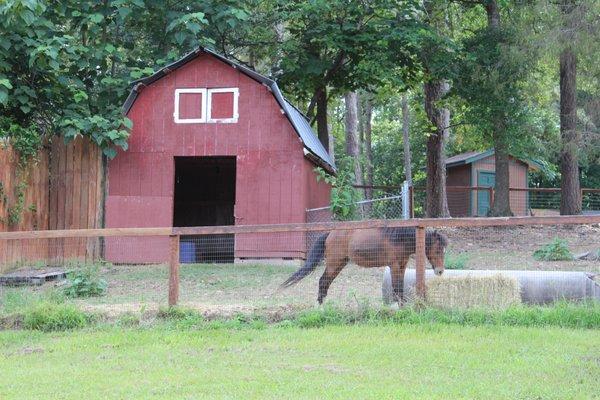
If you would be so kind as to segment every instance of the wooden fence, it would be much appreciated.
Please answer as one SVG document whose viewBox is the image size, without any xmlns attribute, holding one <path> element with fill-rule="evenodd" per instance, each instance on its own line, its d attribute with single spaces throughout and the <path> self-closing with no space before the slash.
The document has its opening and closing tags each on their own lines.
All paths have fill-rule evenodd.
<svg viewBox="0 0 600 400">
<path fill-rule="evenodd" d="M 522 226 L 600 224 L 600 215 L 588 216 L 579 215 L 577 216 L 517 217 L 442 219 L 377 220 L 294 224 L 256 225 L 234 226 L 195 227 L 175 228 L 168 227 L 160 228 L 121 228 L 56 230 L 0 233 L 0 246 L 5 242 L 17 241 L 74 240 L 98 239 L 104 237 L 154 237 L 161 236 L 170 238 L 170 246 L 169 253 L 165 258 L 165 263 L 169 263 L 169 286 L 168 299 L 169 305 L 177 305 L 179 294 L 179 252 L 180 236 L 185 235 L 203 235 L 226 234 L 305 232 L 394 227 L 416 227 L 416 281 L 417 295 L 425 296 L 425 267 L 426 263 L 425 246 L 425 228 L 438 228 Z"/>
<path fill-rule="evenodd" d="M 102 199 L 102 180 L 103 172 L 101 151 L 90 141 L 81 137 L 66 145 L 61 138 L 56 138 L 39 152 L 35 161 L 30 163 L 23 171 L 18 168 L 18 155 L 8 146 L 0 147 L 0 231 L 21 231 L 100 228 L 103 210 Z M 26 260 L 33 262 L 37 260 L 53 260 L 60 262 L 65 259 L 84 257 L 98 257 L 100 247 L 97 239 L 84 240 L 59 238 L 42 242 L 31 243 L 27 241 L 0 241 L 0 254 L 9 261 Z M 19 203 L 19 195 L 23 199 Z"/>
</svg>

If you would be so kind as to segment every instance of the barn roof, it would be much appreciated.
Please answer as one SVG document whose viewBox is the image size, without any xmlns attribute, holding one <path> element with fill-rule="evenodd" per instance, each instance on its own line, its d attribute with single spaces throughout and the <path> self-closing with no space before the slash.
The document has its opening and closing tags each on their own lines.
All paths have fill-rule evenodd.
<svg viewBox="0 0 600 400">
<path fill-rule="evenodd" d="M 306 156 L 313 162 L 322 167 L 331 173 L 336 173 L 335 163 L 314 132 L 311 127 L 308 118 L 284 98 L 275 81 L 260 74 L 250 68 L 234 62 L 223 56 L 207 48 L 200 47 L 182 58 L 162 68 L 153 74 L 144 78 L 139 79 L 133 82 L 133 87 L 123 106 L 123 113 L 127 115 L 134 103 L 140 91 L 141 87 L 150 85 L 174 70 L 179 68 L 203 54 L 209 54 L 243 73 L 254 80 L 268 87 L 304 145 L 304 151 Z"/>
<path fill-rule="evenodd" d="M 462 165 L 469 164 L 494 155 L 494 149 L 490 149 L 485 151 L 474 151 L 462 153 L 448 158 L 446 160 L 446 167 L 450 168 Z M 533 160 L 523 159 L 517 157 L 513 157 L 519 160 L 528 165 L 528 168 L 535 169 L 540 169 L 541 165 Z"/>
</svg>

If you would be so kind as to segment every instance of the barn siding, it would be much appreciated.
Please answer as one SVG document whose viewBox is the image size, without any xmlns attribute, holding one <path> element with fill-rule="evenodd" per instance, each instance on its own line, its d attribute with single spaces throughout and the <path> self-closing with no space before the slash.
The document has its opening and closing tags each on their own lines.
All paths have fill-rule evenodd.
<svg viewBox="0 0 600 400">
<path fill-rule="evenodd" d="M 528 165 L 519 160 L 510 156 L 509 173 L 509 183 L 511 188 L 527 188 L 527 181 Z M 510 194 L 510 203 L 511 209 L 514 215 L 519 216 L 527 215 L 527 197 L 525 192 L 516 192 L 512 191 Z M 477 161 L 472 164 L 472 181 L 474 185 L 477 183 L 477 171 L 495 171 L 495 158 L 493 155 Z M 476 216 L 477 208 L 477 194 L 472 192 L 472 213 Z"/>
<path fill-rule="evenodd" d="M 102 213 L 102 192 L 100 187 L 102 179 L 102 161 L 101 152 L 92 142 L 80 137 L 66 146 L 61 138 L 56 138 L 45 148 L 39 152 L 36 163 L 27 168 L 28 185 L 25 191 L 25 208 L 22 220 L 17 226 L 7 226 L 8 206 L 14 204 L 14 191 L 17 184 L 17 157 L 10 147 L 0 148 L 0 179 L 9 202 L 0 202 L 0 231 L 95 228 L 100 228 Z M 46 262 L 52 264 L 77 259 L 96 259 L 100 257 L 98 239 L 45 239 L 40 240 L 0 241 L 0 272 L 13 266 L 25 263 Z M 29 208 L 35 205 L 35 213 Z"/>
<path fill-rule="evenodd" d="M 471 190 L 457 190 L 447 189 L 447 197 L 449 210 L 452 217 L 462 217 L 469 216 L 469 210 L 471 194 Z M 448 168 L 446 182 L 447 187 L 456 186 L 471 186 L 471 164 L 466 164 L 464 165 Z"/>
<path fill-rule="evenodd" d="M 252 224 L 304 222 L 308 187 L 303 178 L 308 162 L 304 157 L 302 143 L 270 91 L 264 86 L 235 69 L 211 56 L 205 55 L 199 57 L 145 88 L 139 95 L 128 116 L 134 123 L 128 151 L 119 153 L 108 165 L 108 195 L 106 211 L 106 227 L 171 226 L 173 213 L 174 156 L 236 156 L 236 200 L 235 209 L 236 225 Z M 220 87 L 239 87 L 238 122 L 229 124 L 175 124 L 173 117 L 175 88 L 216 88 Z M 236 257 L 294 257 L 305 254 L 303 241 L 281 235 L 272 235 L 266 238 L 255 235 L 237 235 L 235 246 Z M 144 250 L 149 246 L 143 242 L 121 242 L 119 246 L 130 247 L 129 258 L 123 259 L 111 250 L 111 242 L 107 241 L 107 258 L 114 261 L 127 261 L 154 262 L 166 260 L 168 243 L 165 238 L 161 244 L 152 244 L 165 249 L 151 254 Z M 310 196 L 322 196 L 325 191 L 321 187 L 319 193 Z"/>
</svg>

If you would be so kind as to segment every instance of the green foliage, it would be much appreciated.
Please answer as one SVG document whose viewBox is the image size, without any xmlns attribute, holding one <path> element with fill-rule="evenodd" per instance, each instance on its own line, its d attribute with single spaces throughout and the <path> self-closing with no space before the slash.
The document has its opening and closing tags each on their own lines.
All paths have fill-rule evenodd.
<svg viewBox="0 0 600 400">
<path fill-rule="evenodd" d="M 73 305 L 65 304 L 41 303 L 25 311 L 23 321 L 23 327 L 26 329 L 39 330 L 47 332 L 56 331 L 62 331 L 82 328 L 88 325 L 91 319 L 88 316 Z"/>
<path fill-rule="evenodd" d="M 18 155 L 20 164 L 24 166 L 27 165 L 30 160 L 34 160 L 42 146 L 42 138 L 34 125 L 23 126 L 19 124 L 13 119 L 9 117 L 0 115 L 0 139 L 4 139 Z"/>
<path fill-rule="evenodd" d="M 160 318 L 168 320 L 181 320 L 193 318 L 202 320 L 203 319 L 197 311 L 193 309 L 181 306 L 170 306 L 168 307 L 162 307 L 159 309 L 158 316 Z"/>
<path fill-rule="evenodd" d="M 320 168 L 315 168 L 317 175 L 317 180 L 325 182 L 332 186 L 330 203 L 332 212 L 335 219 L 340 221 L 347 220 L 351 220 L 356 218 L 357 208 L 357 203 L 360 199 L 358 191 L 352 186 L 355 181 L 353 172 L 347 167 L 347 163 L 343 161 L 338 161 L 338 172 L 337 176 L 333 176 Z"/>
<path fill-rule="evenodd" d="M 67 284 L 64 289 L 65 295 L 69 297 L 90 297 L 101 296 L 106 293 L 108 286 L 107 282 L 99 276 L 99 268 L 95 265 L 88 265 L 68 273 L 68 277 Z"/>
<path fill-rule="evenodd" d="M 117 148 L 126 149 L 131 122 L 122 115 L 120 107 L 127 95 L 129 82 L 153 72 L 155 65 L 163 65 L 202 44 L 216 43 L 215 38 L 229 42 L 231 37 L 242 34 L 239 22 L 247 21 L 250 2 L 218 1 L 206 1 L 189 4 L 155 1 L 130 0 L 86 1 L 67 0 L 56 4 L 47 0 L 9 0 L 0 3 L 0 115 L 10 116 L 15 124 L 25 129 L 33 126 L 37 136 L 61 135 L 67 143 L 79 135 L 87 136 L 101 148 L 106 156 L 115 157 Z"/>
<path fill-rule="evenodd" d="M 397 84 L 413 79 L 418 70 L 415 58 L 419 28 L 417 20 L 420 7 L 416 1 L 397 2 L 386 0 L 379 0 L 367 2 L 351 2 L 340 0 L 293 0 L 279 2 L 275 12 L 279 21 L 285 21 L 286 33 L 280 47 L 281 56 L 278 68 L 282 87 L 302 98 L 310 98 L 318 88 L 330 88 L 335 95 L 354 89 L 380 85 L 392 79 Z"/>
<path fill-rule="evenodd" d="M 536 260 L 545 261 L 564 261 L 573 260 L 573 255 L 570 250 L 566 241 L 561 239 L 557 237 L 551 242 L 543 246 L 539 249 L 534 252 L 533 256 Z"/>
<path fill-rule="evenodd" d="M 21 222 L 25 204 L 25 191 L 27 187 L 27 182 L 21 180 L 15 187 L 15 202 L 7 208 L 7 221 L 9 226 L 17 226 Z"/>
<path fill-rule="evenodd" d="M 4 192 L 4 186 L 0 182 L 0 200 L 6 204 L 7 216 L 6 221 L 0 218 L 0 222 L 6 223 L 10 226 L 18 226 L 22 219 L 25 208 L 25 191 L 28 185 L 28 168 L 32 162 L 37 161 L 37 155 L 42 146 L 42 139 L 38 132 L 33 125 L 25 126 L 20 126 L 13 118 L 0 115 L 0 140 L 11 146 L 19 158 L 15 176 L 16 184 L 14 184 L 13 202 L 10 205 L 8 194 Z"/>
<path fill-rule="evenodd" d="M 445 256 L 445 269 L 451 269 L 460 270 L 465 269 L 467 264 L 469 260 L 469 257 L 467 253 L 458 253 L 456 254 L 448 252 Z"/>
<path fill-rule="evenodd" d="M 531 121 L 535 111 L 527 102 L 523 92 L 523 83 L 529 78 L 535 59 L 532 54 L 525 54 L 516 42 L 516 33 L 509 28 L 491 29 L 486 27 L 481 29 L 464 41 L 461 54 L 454 66 L 453 79 L 453 93 L 466 102 L 464 117 L 467 122 L 479 129 L 489 143 L 493 139 L 502 143 L 512 153 L 518 152 L 529 145 L 535 128 Z M 530 134 L 522 134 L 529 128 Z"/>
<path fill-rule="evenodd" d="M 121 326 L 119 327 L 130 328 L 137 327 L 140 325 L 141 321 L 140 315 L 135 313 L 129 312 L 128 312 L 119 316 L 118 320 L 116 321 L 116 325 Z"/>
</svg>

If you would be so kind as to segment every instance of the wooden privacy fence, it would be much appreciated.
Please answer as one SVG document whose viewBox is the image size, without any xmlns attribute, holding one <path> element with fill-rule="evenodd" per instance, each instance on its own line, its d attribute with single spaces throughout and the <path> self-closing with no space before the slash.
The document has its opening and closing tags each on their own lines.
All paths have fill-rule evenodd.
<svg viewBox="0 0 600 400">
<path fill-rule="evenodd" d="M 576 216 L 520 217 L 440 219 L 382 220 L 377 220 L 296 224 L 196 227 L 174 228 L 169 227 L 159 228 L 122 228 L 100 229 L 83 229 L 43 231 L 9 232 L 0 233 L 0 244 L 5 241 L 19 241 L 26 240 L 31 241 L 53 239 L 77 239 L 111 237 L 151 237 L 162 236 L 170 238 L 170 251 L 169 258 L 164 260 L 169 263 L 169 283 L 168 302 L 170 306 L 178 304 L 179 294 L 179 252 L 180 236 L 185 235 L 203 235 L 226 234 L 307 232 L 377 228 L 408 227 L 416 227 L 416 289 L 419 296 L 425 296 L 425 267 L 426 263 L 425 244 L 425 229 L 430 228 L 491 227 L 514 226 L 600 224 L 600 215 L 588 216 L 580 215 Z"/>
<path fill-rule="evenodd" d="M 35 161 L 29 162 L 26 168 L 20 170 L 18 156 L 9 145 L 0 146 L 0 231 L 18 231 L 80 229 L 97 228 L 101 227 L 103 210 L 102 191 L 103 171 L 101 150 L 93 143 L 86 138 L 80 137 L 66 145 L 62 138 L 56 137 L 39 152 Z M 98 257 L 100 249 L 99 241 L 93 238 L 86 240 L 79 238 L 58 238 L 33 244 L 26 241 L 0 241 L 0 252 L 4 259 L 16 258 L 37 259 L 50 259 L 60 262 L 65 259 L 87 257 Z"/>
</svg>

